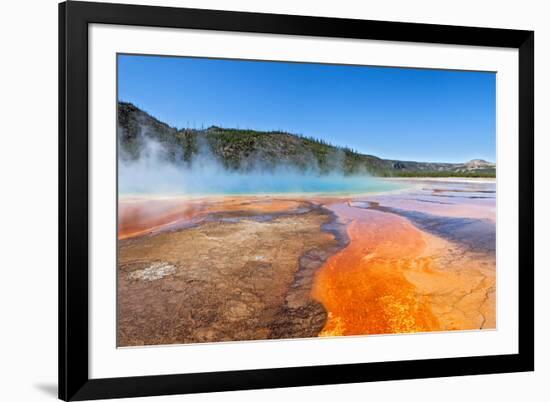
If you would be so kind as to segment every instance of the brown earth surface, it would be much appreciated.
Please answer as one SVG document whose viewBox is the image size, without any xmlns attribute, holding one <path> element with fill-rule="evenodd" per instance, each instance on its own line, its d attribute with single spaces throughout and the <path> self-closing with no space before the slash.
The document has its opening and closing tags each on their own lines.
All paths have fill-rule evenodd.
<svg viewBox="0 0 550 402">
<path fill-rule="evenodd" d="M 327 210 L 307 205 L 307 211 L 302 204 L 293 201 L 259 209 L 275 211 L 286 210 L 291 212 L 275 216 L 260 215 L 265 222 L 242 212 L 251 209 L 246 206 L 241 213 L 235 213 L 236 208 L 224 214 L 216 214 L 215 219 L 187 229 L 119 241 L 118 298 L 118 346 L 126 346 L 303 337 L 316 336 L 325 325 L 326 313 L 323 307 L 309 296 L 314 273 L 339 246 L 332 234 L 322 231 L 321 226 L 333 218 Z"/>
</svg>

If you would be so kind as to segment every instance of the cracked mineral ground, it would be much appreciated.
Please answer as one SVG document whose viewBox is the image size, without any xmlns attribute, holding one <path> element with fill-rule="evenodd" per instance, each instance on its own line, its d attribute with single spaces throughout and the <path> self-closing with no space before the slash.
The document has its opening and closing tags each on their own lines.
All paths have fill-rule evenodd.
<svg viewBox="0 0 550 402">
<path fill-rule="evenodd" d="M 119 347 L 129 346 L 377 334 L 490 329 L 496 327 L 495 182 L 488 180 L 408 180 L 401 180 L 402 190 L 377 194 L 324 196 L 307 194 L 216 196 L 193 198 L 170 196 L 124 196 L 119 198 L 117 290 L 117 343 Z"/>
</svg>

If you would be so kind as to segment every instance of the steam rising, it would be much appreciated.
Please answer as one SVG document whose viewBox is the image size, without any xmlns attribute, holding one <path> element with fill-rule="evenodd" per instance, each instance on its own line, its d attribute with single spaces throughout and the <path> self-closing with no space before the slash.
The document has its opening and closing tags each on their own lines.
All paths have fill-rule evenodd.
<svg viewBox="0 0 550 402">
<path fill-rule="evenodd" d="M 146 129 L 140 128 L 140 144 L 138 157 L 132 157 L 119 145 L 118 183 L 120 194 L 185 194 L 189 195 L 212 194 L 265 194 L 288 193 L 354 193 L 387 190 L 391 185 L 372 178 L 367 173 L 347 177 L 343 173 L 343 152 L 336 152 L 332 156 L 329 164 L 333 168 L 328 172 L 321 172 L 314 156 L 309 157 L 306 170 L 283 164 L 268 166 L 258 154 L 255 158 L 247 158 L 247 164 L 245 169 L 236 170 L 228 169 L 215 157 L 206 141 L 199 141 L 199 151 L 187 162 L 177 155 L 171 158 L 165 146 L 146 134 Z"/>
</svg>

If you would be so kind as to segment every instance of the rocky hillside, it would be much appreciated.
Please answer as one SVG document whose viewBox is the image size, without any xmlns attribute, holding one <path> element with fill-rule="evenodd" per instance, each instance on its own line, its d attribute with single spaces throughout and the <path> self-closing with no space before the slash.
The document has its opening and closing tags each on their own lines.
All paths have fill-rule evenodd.
<svg viewBox="0 0 550 402">
<path fill-rule="evenodd" d="M 264 132 L 249 130 L 223 128 L 214 126 L 204 129 L 177 129 L 158 120 L 130 103 L 119 102 L 118 107 L 118 132 L 121 158 L 130 159 L 138 159 L 151 140 L 156 144 L 161 144 L 162 157 L 177 163 L 191 163 L 199 156 L 215 158 L 228 169 L 244 171 L 255 168 L 270 169 L 280 165 L 291 166 L 301 170 L 315 170 L 324 173 L 335 171 L 351 174 L 368 172 L 373 175 L 388 177 L 441 176 L 495 177 L 496 165 L 479 159 L 457 164 L 388 160 L 369 155 L 361 154 L 349 148 L 335 146 L 314 138 L 306 137 L 278 131 Z"/>
</svg>

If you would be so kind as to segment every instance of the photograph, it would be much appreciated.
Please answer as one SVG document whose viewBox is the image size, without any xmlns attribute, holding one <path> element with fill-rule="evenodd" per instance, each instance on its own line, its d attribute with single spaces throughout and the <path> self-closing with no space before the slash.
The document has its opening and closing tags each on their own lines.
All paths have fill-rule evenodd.
<svg viewBox="0 0 550 402">
<path fill-rule="evenodd" d="M 117 223 L 116 346 L 123 347 L 377 335 L 410 336 L 417 333 L 460 331 L 488 331 L 497 329 L 496 202 L 496 72 L 483 71 L 335 64 L 273 60 L 252 60 L 118 53 L 117 58 L 116 142 L 117 152 Z"/>
</svg>

